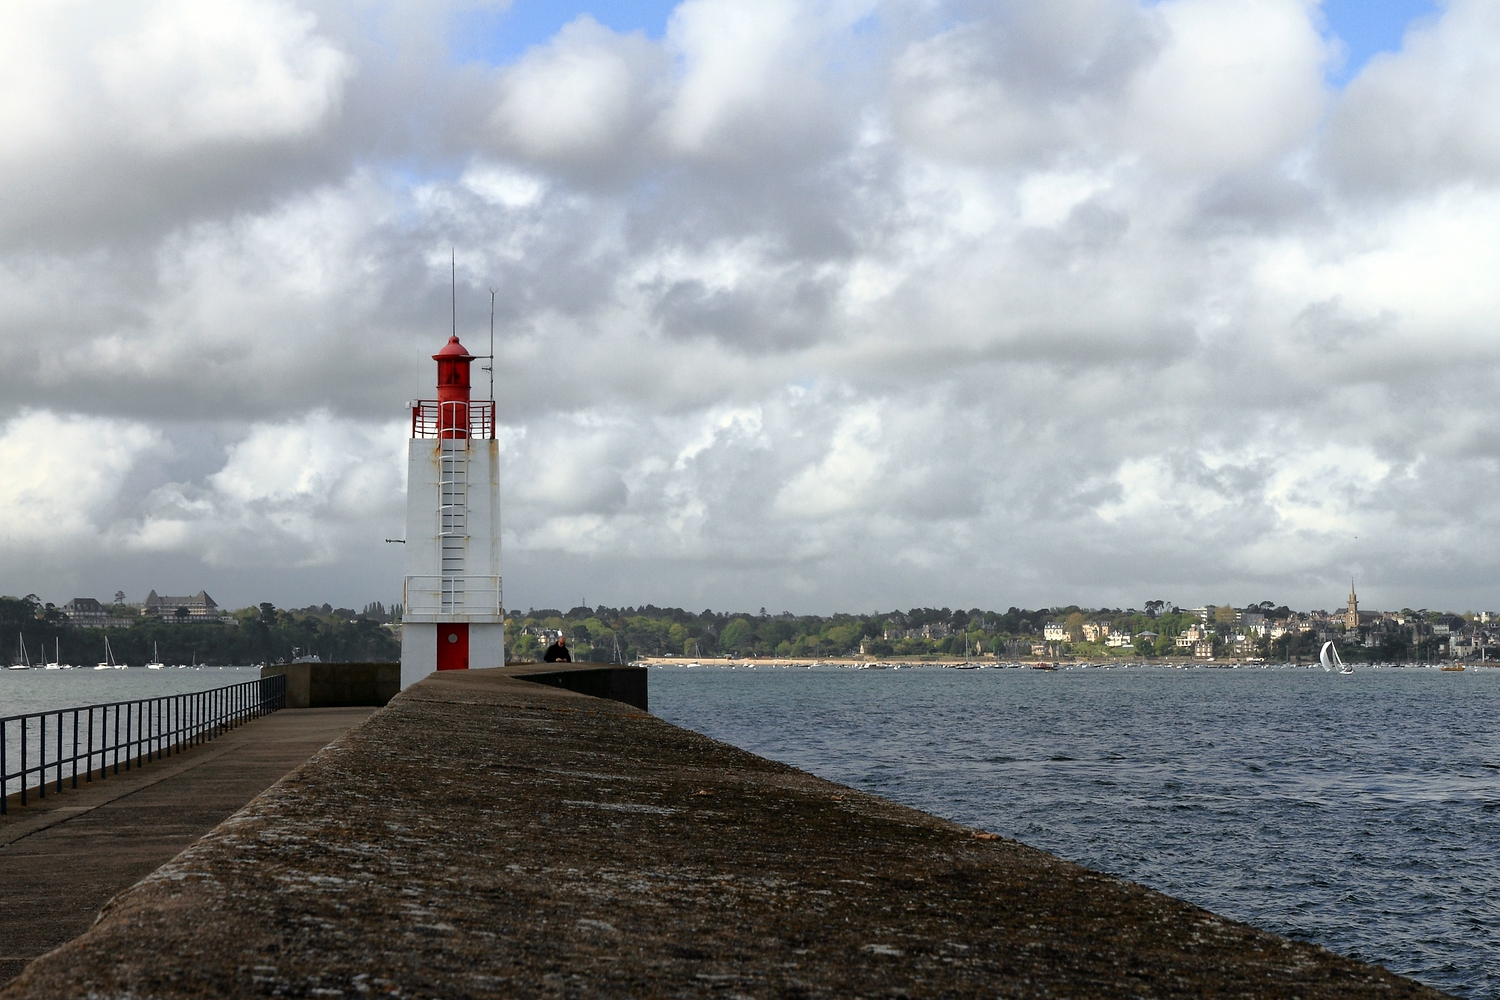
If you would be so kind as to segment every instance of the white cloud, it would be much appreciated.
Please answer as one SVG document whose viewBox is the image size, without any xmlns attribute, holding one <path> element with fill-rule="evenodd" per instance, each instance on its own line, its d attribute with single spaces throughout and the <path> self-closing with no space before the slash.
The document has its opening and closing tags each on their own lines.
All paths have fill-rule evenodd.
<svg viewBox="0 0 1500 1000">
<path fill-rule="evenodd" d="M 1408 188 L 1470 180 L 1489 185 L 1500 179 L 1500 127 L 1493 110 L 1500 102 L 1500 54 L 1494 41 L 1500 33 L 1500 8 L 1488 0 L 1456 0 L 1446 3 L 1441 17 L 1409 28 L 1401 52 L 1378 54 L 1365 66 L 1334 109 L 1324 150 L 1341 181 L 1361 189 Z"/>
<path fill-rule="evenodd" d="M 1166 0 L 1155 7 L 1167 31 L 1161 53 L 1133 82 L 1125 133 L 1126 146 L 1148 160 L 1171 169 L 1194 171 L 1251 168 L 1308 140 L 1321 116 L 1325 99 L 1323 77 L 1331 54 L 1313 22 L 1314 6 L 1306 0 Z"/>
<path fill-rule="evenodd" d="M 0 504 L 0 545 L 13 554 L 22 551 L 60 552 L 75 556 L 99 543 L 102 523 L 108 520 L 126 478 L 143 458 L 161 454 L 166 445 L 160 433 L 140 423 L 115 421 L 103 418 L 29 411 L 8 419 L 0 433 Z"/>
<path fill-rule="evenodd" d="M 139 517 L 115 526 L 121 544 L 138 552 L 187 551 L 200 555 L 207 566 L 319 566 L 350 556 L 350 549 L 384 544 L 379 525 L 397 526 L 404 517 L 404 450 L 400 424 L 365 426 L 318 410 L 291 422 L 257 424 L 228 448 L 224 465 L 199 483 L 167 483 L 151 492 Z"/>
<path fill-rule="evenodd" d="M 639 134 L 654 92 L 653 75 L 664 68 L 658 47 L 638 35 L 618 35 L 584 14 L 564 27 L 550 43 L 533 49 L 503 74 L 493 120 L 504 141 L 526 157 L 551 163 L 593 164 L 624 151 Z"/>
<path fill-rule="evenodd" d="M 801 471 L 777 493 L 775 504 L 777 511 L 794 517 L 815 519 L 848 512 L 871 503 L 870 493 L 880 482 L 882 469 L 886 456 L 881 446 L 881 424 L 878 411 L 874 405 L 863 405 L 843 417 L 833 435 L 826 455 L 816 464 Z"/>
<path fill-rule="evenodd" d="M 113 590 L 168 567 L 230 603 L 318 585 L 350 589 L 299 598 L 357 602 L 398 592 L 399 559 L 377 541 L 401 531 L 402 401 L 432 392 L 432 361 L 449 327 L 449 253 L 456 247 L 458 330 L 472 349 L 486 343 L 492 287 L 504 463 L 507 594 L 536 606 L 599 601 L 805 607 L 1137 602 L 1151 596 L 1312 601 L 1356 566 L 1373 587 L 1431 587 L 1483 606 L 1500 531 L 1495 282 L 1500 226 L 1482 109 L 1500 30 L 1488 5 L 1457 0 L 1337 96 L 1326 92 L 1315 10 L 1298 0 L 1069 0 L 871 9 L 868 4 L 682 4 L 660 41 L 579 19 L 505 68 L 458 63 L 441 50 L 447 10 L 402 2 L 349 10 L 244 0 L 218 8 L 150 3 L 26 5 L 0 42 L 10 143 L 0 153 L 0 329 L 5 591 Z"/>
<path fill-rule="evenodd" d="M 696 153 L 713 144 L 721 131 L 747 118 L 758 119 L 777 105 L 783 114 L 799 115 L 806 110 L 786 100 L 800 75 L 795 61 L 809 38 L 797 4 L 787 0 L 770 0 L 748 6 L 728 0 L 686 0 L 673 11 L 667 36 L 684 61 L 683 77 L 666 120 L 666 129 L 675 148 Z M 814 94 L 803 93 L 802 100 L 815 99 Z"/>
<path fill-rule="evenodd" d="M 347 56 L 314 34 L 315 18 L 286 4 L 261 0 L 218 0 L 210 5 L 179 0 L 154 0 L 125 31 L 99 39 L 92 53 L 108 115 L 116 121 L 132 125 L 122 138 L 154 152 L 173 153 L 207 142 L 252 142 L 296 136 L 316 127 L 339 108 L 343 84 L 353 68 Z"/>
</svg>

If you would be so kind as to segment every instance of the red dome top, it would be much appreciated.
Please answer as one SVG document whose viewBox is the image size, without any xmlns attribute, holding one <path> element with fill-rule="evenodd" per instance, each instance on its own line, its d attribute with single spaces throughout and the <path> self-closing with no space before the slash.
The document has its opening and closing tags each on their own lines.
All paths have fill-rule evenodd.
<svg viewBox="0 0 1500 1000">
<path fill-rule="evenodd" d="M 468 361 L 474 360 L 474 356 L 470 355 L 454 334 L 442 349 L 436 354 L 432 356 L 434 360 L 441 361 L 447 360 Z"/>
</svg>

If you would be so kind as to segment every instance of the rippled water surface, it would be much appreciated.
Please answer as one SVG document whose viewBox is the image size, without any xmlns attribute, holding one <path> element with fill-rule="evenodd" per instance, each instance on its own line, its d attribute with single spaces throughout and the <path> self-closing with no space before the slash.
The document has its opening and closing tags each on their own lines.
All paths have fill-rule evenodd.
<svg viewBox="0 0 1500 1000">
<path fill-rule="evenodd" d="M 1350 677 L 1305 670 L 1116 669 L 1032 670 L 675 669 L 651 670 L 651 710 L 664 719 L 758 753 L 957 821 L 1002 833 L 1093 868 L 1116 873 L 1235 918 L 1380 965 L 1462 997 L 1500 999 L 1500 671 L 1363 670 Z"/>
<path fill-rule="evenodd" d="M 71 669 L 67 670 L 0 670 L 0 718 L 189 693 L 228 686 L 257 678 L 260 670 L 254 667 L 215 667 L 150 670 L 141 667 L 116 670 Z M 13 722 L 4 726 L 4 759 L 7 773 L 15 774 L 20 764 L 21 726 Z M 28 751 L 35 766 L 39 728 L 33 719 L 29 725 Z M 56 761 L 56 719 L 48 719 L 48 756 Z M 67 755 L 73 754 L 71 737 L 72 719 L 70 715 L 63 724 Z M 20 791 L 19 778 L 11 778 L 0 785 L 0 792 L 9 793 Z M 87 742 L 86 725 L 79 746 Z"/>
<path fill-rule="evenodd" d="M 214 667 L 150 670 L 139 667 L 118 670 L 71 669 L 67 670 L 0 670 L 0 717 L 206 690 L 253 680 L 260 675 L 257 667 Z"/>
</svg>

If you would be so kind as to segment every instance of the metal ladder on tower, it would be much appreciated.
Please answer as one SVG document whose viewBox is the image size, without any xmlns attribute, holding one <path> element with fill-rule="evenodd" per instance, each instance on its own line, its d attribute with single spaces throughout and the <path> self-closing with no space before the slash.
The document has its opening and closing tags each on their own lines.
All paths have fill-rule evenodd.
<svg viewBox="0 0 1500 1000">
<path fill-rule="evenodd" d="M 441 607 L 445 614 L 462 612 L 465 608 L 465 557 L 467 538 L 467 490 L 468 438 L 446 438 L 441 440 L 439 530 L 440 541 Z"/>
</svg>

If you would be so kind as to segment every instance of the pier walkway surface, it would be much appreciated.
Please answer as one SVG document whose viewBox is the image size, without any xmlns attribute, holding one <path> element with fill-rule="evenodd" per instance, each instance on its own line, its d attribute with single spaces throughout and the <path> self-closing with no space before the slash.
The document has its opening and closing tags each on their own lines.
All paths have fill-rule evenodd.
<svg viewBox="0 0 1500 1000">
<path fill-rule="evenodd" d="M 684 730 L 626 706 L 481 670 L 433 675 L 408 690 L 135 887 L 113 899 L 91 930 L 33 963 L 0 994 L 0 998 L 321 996 L 486 997 L 660 996 L 675 997 L 1437 997 L 1437 992 L 1376 968 L 1239 924 L 1148 889 L 821 779 Z"/>
<path fill-rule="evenodd" d="M 87 930 L 109 899 L 139 881 L 203 836 L 273 783 L 372 713 L 373 708 L 340 708 L 280 712 L 242 724 L 211 741 L 136 768 L 54 793 L 0 819 L 0 984 L 10 980 L 32 960 Z"/>
</svg>

